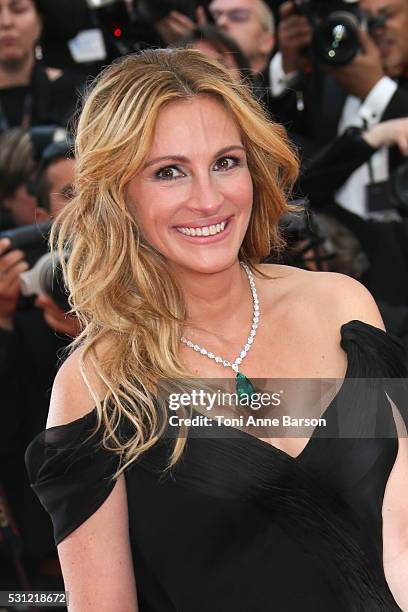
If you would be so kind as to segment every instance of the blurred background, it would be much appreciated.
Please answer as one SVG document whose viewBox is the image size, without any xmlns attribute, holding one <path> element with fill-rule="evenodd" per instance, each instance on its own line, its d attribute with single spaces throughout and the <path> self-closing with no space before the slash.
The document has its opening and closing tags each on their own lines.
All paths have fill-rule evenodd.
<svg viewBox="0 0 408 612">
<path fill-rule="evenodd" d="M 0 590 L 64 590 L 49 518 L 29 486 L 23 456 L 28 443 L 45 427 L 52 383 L 62 359 L 62 351 L 80 331 L 78 320 L 68 313 L 67 296 L 57 268 L 54 276 L 46 240 L 53 220 L 72 197 L 75 166 L 73 135 L 83 92 L 100 70 L 118 57 L 149 47 L 192 47 L 222 63 L 237 81 L 247 83 L 273 120 L 284 125 L 297 150 L 302 170 L 292 198 L 299 210 L 280 221 L 287 247 L 279 257 L 272 254 L 266 260 L 312 270 L 335 271 L 357 278 L 373 293 L 389 331 L 408 344 L 408 0 L 90 0 L 0 0 L 0 381 L 1 385 L 0 456 Z"/>
</svg>

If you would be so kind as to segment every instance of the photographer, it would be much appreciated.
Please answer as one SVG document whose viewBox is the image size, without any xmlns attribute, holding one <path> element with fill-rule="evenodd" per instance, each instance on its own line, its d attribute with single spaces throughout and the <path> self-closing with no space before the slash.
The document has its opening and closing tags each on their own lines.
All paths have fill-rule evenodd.
<svg viewBox="0 0 408 612">
<path fill-rule="evenodd" d="M 55 126 L 36 126 L 30 129 L 16 128 L 11 128 L 0 134 L 0 230 L 40 223 L 55 215 L 65 202 L 62 192 L 59 196 L 59 201 L 55 200 L 54 194 L 65 186 L 59 184 L 66 179 L 66 188 L 68 196 L 74 169 L 74 162 L 70 148 L 66 141 L 66 131 Z M 47 184 L 40 187 L 40 198 L 33 192 L 34 176 L 38 182 L 40 175 Z M 51 203 L 47 195 L 50 190 Z M 41 159 L 40 168 L 36 168 Z M 46 181 L 51 180 L 51 187 Z"/>
<path fill-rule="evenodd" d="M 178 41 L 187 36 L 198 25 L 205 25 L 209 19 L 206 10 L 209 0 L 202 0 L 202 2 L 175 1 L 151 0 L 142 0 L 134 6 L 132 24 L 132 34 L 139 48 L 177 45 Z"/>
<path fill-rule="evenodd" d="M 390 181 L 378 182 L 369 187 L 375 191 L 370 203 L 377 201 L 379 211 L 373 211 L 367 219 L 341 206 L 332 192 L 339 188 L 377 153 L 388 146 L 407 164 L 408 146 L 408 117 L 381 122 L 365 130 L 350 128 L 324 148 L 314 159 L 305 164 L 305 169 L 300 181 L 300 189 L 308 194 L 313 210 L 336 220 L 348 228 L 357 237 L 370 261 L 370 266 L 362 280 L 376 298 L 395 306 L 408 306 L 408 292 L 407 283 L 401 281 L 408 276 L 408 250 L 407 246 L 408 228 L 406 217 L 407 212 L 403 202 L 406 191 L 406 173 L 401 174 L 401 194 L 395 193 L 395 177 Z M 401 220 L 398 211 L 403 215 Z"/>
<path fill-rule="evenodd" d="M 0 230 L 15 226 L 28 225 L 35 222 L 35 213 L 37 206 L 37 200 L 27 191 L 27 182 L 34 173 L 36 166 L 31 136 L 29 130 L 21 128 L 11 128 L 0 134 Z"/>
<path fill-rule="evenodd" d="M 35 203 L 35 208 L 24 212 L 25 216 L 31 215 L 26 224 L 42 222 L 54 218 L 72 197 L 72 185 L 74 177 L 75 163 L 71 144 L 64 141 L 48 145 L 44 151 L 36 174 L 28 184 L 29 190 L 29 196 Z M 17 281 L 15 269 L 9 268 L 18 256 L 21 267 L 27 264 L 22 258 L 23 254 L 32 265 L 45 251 L 46 245 L 42 242 L 36 246 L 30 247 L 24 254 L 20 251 L 10 251 L 5 256 L 0 254 L 0 327 L 7 329 L 13 329 L 13 322 L 12 318 L 16 309 L 19 296 L 19 285 Z M 36 301 L 36 305 L 43 309 L 45 320 L 57 331 L 70 335 L 75 335 L 78 331 L 76 319 L 68 318 L 63 310 L 57 306 L 50 296 L 41 294 Z M 15 304 L 13 309 L 9 309 L 10 292 Z M 25 225 L 20 222 L 17 226 Z M 6 272 L 12 276 L 7 277 Z M 16 212 L 12 208 L 12 214 Z M 20 217 L 24 216 L 22 211 Z"/>
<path fill-rule="evenodd" d="M 36 299 L 35 306 L 17 310 L 21 283 L 20 274 L 28 268 L 23 249 L 9 250 L 10 240 L 0 240 L 0 381 L 2 393 L 2 405 L 8 408 L 2 412 L 2 424 L 0 436 L 0 476 L 23 543 L 23 559 L 32 579 L 45 581 L 44 569 L 51 561 L 58 576 L 58 562 L 54 561 L 55 553 L 50 522 L 42 507 L 37 501 L 28 484 L 23 460 L 24 448 L 33 435 L 44 427 L 47 415 L 50 389 L 57 370 L 61 352 L 79 331 L 78 319 L 66 314 L 49 295 L 42 294 Z M 69 144 L 53 144 L 45 150 L 32 188 L 39 200 L 40 207 L 49 218 L 56 215 L 72 194 L 72 185 L 74 162 Z M 2 557 L 0 548 L 0 571 Z"/>
<path fill-rule="evenodd" d="M 310 45 L 313 37 L 313 29 L 307 16 L 298 12 L 293 1 L 282 3 L 278 35 L 280 52 L 276 54 L 271 63 L 270 69 L 272 93 L 275 97 L 274 106 L 276 117 L 287 125 L 303 149 L 304 158 L 309 158 L 338 135 L 351 126 L 366 128 L 388 119 L 403 117 L 408 114 L 408 94 L 405 67 L 408 61 L 408 46 L 406 40 L 406 25 L 408 21 L 408 3 L 404 0 L 362 0 L 357 6 L 368 13 L 369 21 L 373 22 L 368 35 L 361 27 L 359 33 L 360 50 L 347 65 L 331 68 L 311 63 L 310 56 L 305 51 L 305 46 Z M 337 201 L 354 212 L 364 215 L 370 210 L 364 199 L 365 186 L 370 182 L 370 169 L 364 165 L 341 190 L 336 196 Z M 372 159 L 374 181 L 387 179 L 390 170 L 397 166 L 402 160 L 395 150 L 382 149 Z M 343 9 L 349 10 L 345 3 Z M 338 8 L 338 2 L 332 6 Z"/>
<path fill-rule="evenodd" d="M 271 10 L 264 0 L 212 0 L 209 8 L 216 25 L 232 38 L 240 48 L 247 58 L 253 75 L 263 75 L 268 66 L 271 53 L 275 43 L 275 27 L 274 16 Z"/>
</svg>

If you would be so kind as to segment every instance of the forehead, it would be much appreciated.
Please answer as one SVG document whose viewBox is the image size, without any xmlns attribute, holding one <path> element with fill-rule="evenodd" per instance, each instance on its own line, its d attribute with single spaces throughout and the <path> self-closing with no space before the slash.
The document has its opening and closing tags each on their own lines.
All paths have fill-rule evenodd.
<svg viewBox="0 0 408 612">
<path fill-rule="evenodd" d="M 210 96 L 200 95 L 189 100 L 175 101 L 170 103 L 160 111 L 157 120 L 150 156 L 171 154 L 178 155 L 191 155 L 203 149 L 217 150 L 230 145 L 241 143 L 240 131 L 235 121 L 221 102 Z"/>
<path fill-rule="evenodd" d="M 256 0 L 213 0 L 210 5 L 210 9 L 224 10 L 228 10 L 240 8 L 251 9 L 255 8 Z"/>
</svg>

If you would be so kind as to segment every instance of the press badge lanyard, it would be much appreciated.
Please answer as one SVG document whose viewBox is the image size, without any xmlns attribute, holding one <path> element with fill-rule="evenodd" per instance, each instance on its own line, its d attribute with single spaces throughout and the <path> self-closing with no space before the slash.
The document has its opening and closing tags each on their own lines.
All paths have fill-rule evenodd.
<svg viewBox="0 0 408 612">
<path fill-rule="evenodd" d="M 21 119 L 20 127 L 26 129 L 30 126 L 32 106 L 33 100 L 32 95 L 29 90 L 24 97 L 23 110 L 22 121 Z M 2 132 L 10 127 L 6 116 L 0 98 L 0 132 Z"/>
</svg>

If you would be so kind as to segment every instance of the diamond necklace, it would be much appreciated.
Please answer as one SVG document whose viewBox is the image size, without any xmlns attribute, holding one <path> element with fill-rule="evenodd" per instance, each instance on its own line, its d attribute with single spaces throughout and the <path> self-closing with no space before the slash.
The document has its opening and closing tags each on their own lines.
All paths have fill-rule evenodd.
<svg viewBox="0 0 408 612">
<path fill-rule="evenodd" d="M 260 314 L 259 301 L 255 284 L 251 270 L 244 262 L 240 262 L 247 275 L 252 295 L 253 303 L 253 316 L 251 330 L 246 342 L 239 355 L 231 364 L 231 362 L 196 344 L 184 336 L 181 337 L 181 342 L 190 348 L 214 361 L 219 364 L 225 367 L 231 367 L 236 373 L 236 389 L 238 397 L 245 395 L 251 396 L 256 391 L 249 379 L 239 371 L 239 367 L 249 351 L 254 341 L 260 321 Z"/>
</svg>

